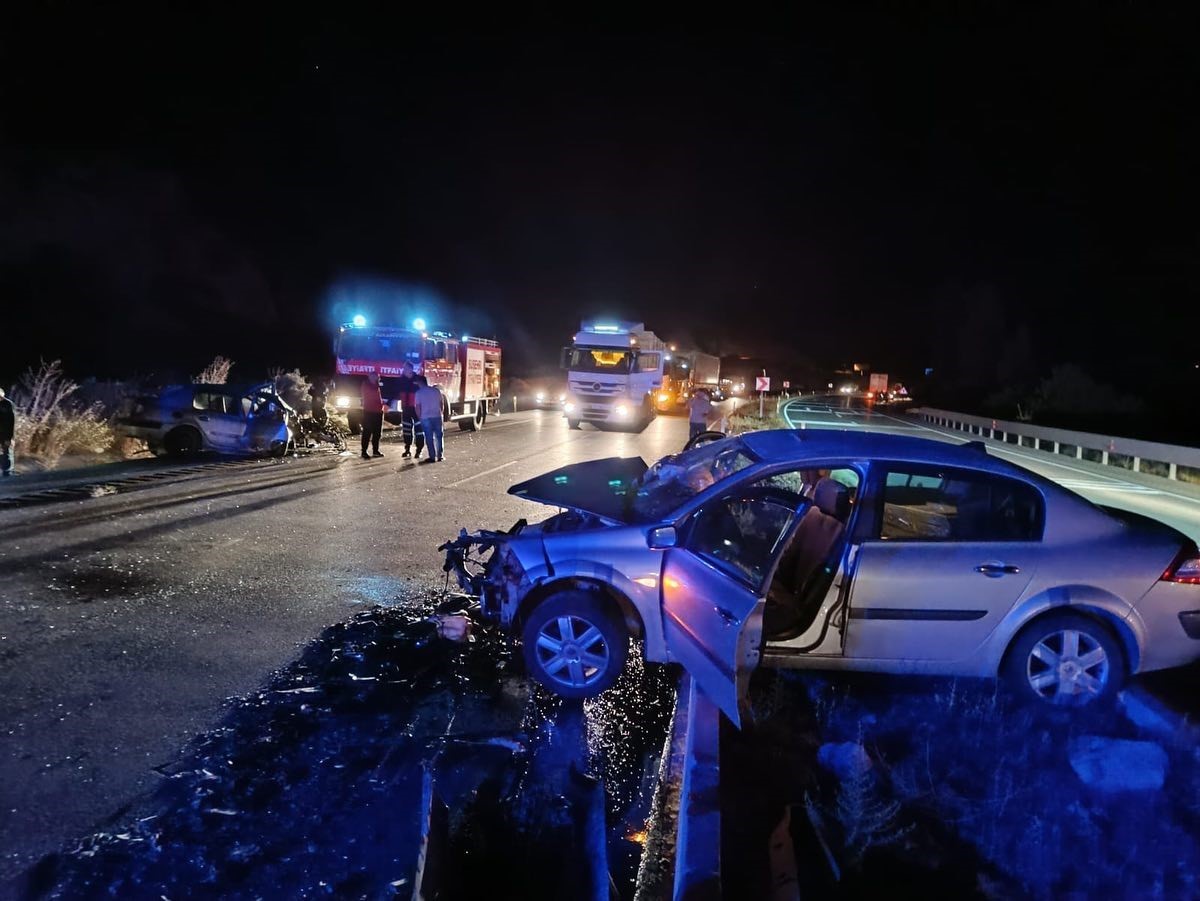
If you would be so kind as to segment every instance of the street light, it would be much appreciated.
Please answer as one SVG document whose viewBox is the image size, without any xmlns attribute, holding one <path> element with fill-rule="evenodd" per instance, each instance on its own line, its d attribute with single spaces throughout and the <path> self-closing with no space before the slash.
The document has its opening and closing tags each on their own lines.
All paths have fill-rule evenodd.
<svg viewBox="0 0 1200 901">
<path fill-rule="evenodd" d="M 352 319 L 352 324 L 356 327 L 365 327 L 366 323 L 366 319 L 364 315 L 360 314 L 356 314 Z"/>
<path fill-rule="evenodd" d="M 419 317 L 414 319 L 412 324 L 415 331 L 424 331 L 426 328 L 426 321 L 422 318 Z"/>
</svg>

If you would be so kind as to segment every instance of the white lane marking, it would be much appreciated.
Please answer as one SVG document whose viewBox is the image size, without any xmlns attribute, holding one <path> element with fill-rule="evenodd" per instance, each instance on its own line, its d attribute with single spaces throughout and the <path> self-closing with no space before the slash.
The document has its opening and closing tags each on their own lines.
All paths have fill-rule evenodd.
<svg viewBox="0 0 1200 901">
<path fill-rule="evenodd" d="M 449 483 L 446 487 L 454 487 L 484 476 L 492 474 L 520 462 L 515 459 L 494 467 Z"/>
<path fill-rule="evenodd" d="M 1148 487 L 1135 485 L 1109 484 L 1089 480 L 1061 478 L 1057 480 L 1061 486 L 1078 491 L 1110 491 L 1158 495 L 1164 493 L 1156 489 Z"/>
</svg>

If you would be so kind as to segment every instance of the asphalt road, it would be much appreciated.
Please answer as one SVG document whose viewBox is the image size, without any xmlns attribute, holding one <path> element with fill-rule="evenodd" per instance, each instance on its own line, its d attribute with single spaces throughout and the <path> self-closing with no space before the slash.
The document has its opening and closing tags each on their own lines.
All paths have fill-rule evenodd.
<svg viewBox="0 0 1200 901">
<path fill-rule="evenodd" d="M 522 516 L 535 520 L 553 511 L 505 494 L 508 485 L 561 465 L 611 455 L 641 455 L 649 461 L 679 449 L 686 439 L 686 420 L 660 417 L 641 434 L 572 430 L 553 412 L 532 412 L 499 417 L 478 433 L 447 432 L 446 463 L 420 466 L 401 459 L 398 446 L 386 442 L 384 459 L 362 461 L 356 454 L 183 467 L 151 463 L 23 485 L 16 478 L 4 486 L 1 502 L 23 492 L 71 488 L 77 499 L 1 509 L 0 684 L 0 885 L 66 841 L 89 832 L 155 787 L 187 741 L 219 721 L 226 699 L 253 692 L 327 627 L 374 603 L 396 606 L 443 583 L 438 544 L 463 528 L 507 527 Z"/>
</svg>

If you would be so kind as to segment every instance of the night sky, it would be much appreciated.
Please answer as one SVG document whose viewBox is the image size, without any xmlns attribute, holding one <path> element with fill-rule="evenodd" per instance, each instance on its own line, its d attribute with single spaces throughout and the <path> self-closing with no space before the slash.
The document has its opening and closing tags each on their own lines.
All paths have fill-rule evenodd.
<svg viewBox="0 0 1200 901">
<path fill-rule="evenodd" d="M 282 7 L 274 15 L 159 8 L 118 15 L 68 3 L 44 3 L 5 22 L 0 67 L 0 290 L 3 382 L 37 357 L 61 357 L 75 376 L 197 369 L 218 352 L 261 371 L 271 365 L 327 368 L 328 330 L 359 309 L 378 322 L 422 315 L 436 325 L 497 335 L 507 345 L 510 368 L 551 365 L 583 314 L 624 314 L 675 340 L 696 340 L 708 351 L 871 363 L 903 374 L 1006 353 L 1026 369 L 1075 360 L 1112 383 L 1194 367 L 1200 293 L 1196 23 L 1169 8 L 1116 3 L 1103 13 L 1078 4 L 1045 11 L 928 15 L 859 12 L 834 21 L 799 13 L 746 32 L 702 33 L 428 33 L 403 17 L 334 18 Z"/>
</svg>

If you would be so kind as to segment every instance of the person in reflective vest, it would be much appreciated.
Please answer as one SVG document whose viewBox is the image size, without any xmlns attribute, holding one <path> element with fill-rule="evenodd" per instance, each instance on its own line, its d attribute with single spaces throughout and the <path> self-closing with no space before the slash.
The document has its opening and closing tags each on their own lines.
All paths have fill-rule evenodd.
<svg viewBox="0 0 1200 901">
<path fill-rule="evenodd" d="M 420 459 L 425 443 L 424 429 L 415 407 L 416 394 L 419 386 L 412 363 L 405 362 L 400 377 L 395 380 L 400 395 L 402 434 L 404 446 L 403 458 L 410 458 L 414 441 L 416 446 L 415 458 Z"/>
</svg>

